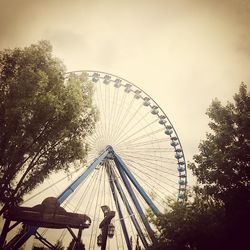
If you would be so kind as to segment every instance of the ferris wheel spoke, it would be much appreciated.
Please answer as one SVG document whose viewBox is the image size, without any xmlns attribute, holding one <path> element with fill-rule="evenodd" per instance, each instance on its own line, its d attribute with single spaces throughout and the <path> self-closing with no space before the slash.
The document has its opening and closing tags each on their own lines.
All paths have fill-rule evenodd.
<svg viewBox="0 0 250 250">
<path fill-rule="evenodd" d="M 138 180 L 142 180 L 140 182 L 142 183 L 144 188 L 145 188 L 146 192 L 148 190 L 154 190 L 153 187 L 158 185 L 156 184 L 158 183 L 149 183 L 149 180 L 151 180 L 147 177 L 144 178 L 144 175 L 141 174 L 141 172 L 139 173 L 132 171 L 135 176 L 136 176 Z M 165 192 L 164 194 L 161 190 L 160 193 L 157 194 L 157 197 L 160 197 L 160 194 L 164 195 L 162 196 L 165 197 Z M 168 192 L 170 193 L 169 189 Z"/>
<path fill-rule="evenodd" d="M 127 108 L 124 112 L 118 124 L 117 125 L 116 133 L 114 135 L 115 138 L 119 137 L 120 133 L 121 135 L 122 129 L 122 125 L 126 120 L 129 115 L 129 112 L 132 107 L 133 103 L 134 103 L 135 99 L 132 99 L 129 104 Z"/>
<path fill-rule="evenodd" d="M 131 114 L 131 116 L 126 123 L 124 121 L 124 124 L 120 130 L 119 136 L 116 139 L 117 142 L 122 138 L 127 135 L 128 132 L 129 134 L 130 129 L 128 129 L 134 126 L 130 124 L 133 124 L 134 118 L 135 120 L 136 114 L 138 114 L 139 113 L 143 106 L 141 103 L 137 108 L 133 114 Z M 142 121 L 145 117 L 142 117 L 144 118 L 141 118 Z M 141 120 L 137 121 L 137 123 L 141 122 L 139 121 Z M 148 114 L 147 112 L 146 117 Z"/>
<path fill-rule="evenodd" d="M 118 110 L 120 107 L 120 105 L 118 105 L 118 97 L 119 89 L 115 88 L 113 92 L 113 105 L 112 109 L 113 107 L 112 113 L 110 118 L 111 126 L 110 133 L 111 131 L 111 137 L 114 138 L 114 129 L 116 125 L 115 120 L 116 122 L 116 118 L 118 111 Z"/>
<path fill-rule="evenodd" d="M 152 164 L 145 164 L 145 162 L 143 163 L 139 164 L 144 168 L 154 171 L 154 174 L 156 170 L 158 174 L 159 173 L 160 173 L 169 175 L 175 177 L 177 177 L 177 175 L 173 170 L 172 172 L 170 168 L 170 170 L 167 168 L 165 169 L 164 167 L 163 169 L 161 165 L 158 165 L 158 168 L 157 166 L 154 168 L 152 168 Z M 135 164 L 137 163 L 137 162 L 131 159 L 132 160 L 128 159 L 127 158 L 127 162 L 131 162 Z M 168 170 L 170 171 L 167 171 L 165 170 Z M 167 178 L 166 176 L 165 178 Z"/>
<path fill-rule="evenodd" d="M 166 180 L 161 178 L 154 175 L 154 173 L 150 172 L 147 170 L 149 173 L 145 174 L 145 170 L 144 172 L 140 171 L 140 168 L 143 166 L 140 164 L 130 164 L 131 170 L 132 172 L 138 174 L 136 175 L 140 175 L 143 178 L 147 178 L 151 183 L 155 185 L 156 183 L 156 187 L 159 183 L 161 183 L 165 186 L 167 186 L 176 189 L 178 188 L 177 185 L 173 185 L 176 183 L 171 182 L 166 184 Z M 149 178 L 151 179 L 148 179 Z"/>
<path fill-rule="evenodd" d="M 96 95 L 94 95 L 94 98 L 96 106 L 99 108 L 99 115 L 103 114 L 104 110 L 103 111 L 103 106 L 101 102 L 101 97 L 99 95 L 99 91 L 96 91 Z M 99 120 L 96 125 L 96 130 L 95 128 L 96 135 L 100 138 L 104 137 L 104 132 L 99 125 Z M 100 117 L 99 117 L 100 119 L 102 118 Z"/>
<path fill-rule="evenodd" d="M 177 176 L 176 172 L 172 170 L 169 166 L 162 166 L 162 165 L 155 162 L 150 161 L 146 160 L 143 160 L 139 161 L 136 159 L 132 160 L 134 159 L 128 158 L 123 158 L 126 163 L 127 161 L 128 165 L 131 163 L 135 163 L 139 164 L 144 168 L 145 166 L 151 168 L 155 170 L 153 171 L 159 171 L 157 170 L 162 168 L 166 169 L 168 171 L 167 174 L 177 177 Z"/>
<path fill-rule="evenodd" d="M 108 107 L 109 112 L 108 117 L 108 129 L 109 137 L 110 137 L 112 136 L 111 131 L 112 130 L 111 121 L 110 117 L 112 117 L 113 105 L 111 105 L 111 96 L 110 85 L 108 85 L 108 103 L 109 109 Z"/>
<path fill-rule="evenodd" d="M 118 142 L 124 139 L 124 137 L 128 135 L 132 130 L 133 132 L 133 128 L 135 127 L 148 117 L 148 116 L 152 114 L 148 111 L 141 117 L 138 117 L 135 115 L 131 117 L 133 122 L 130 123 L 126 128 L 126 130 L 122 131 L 118 138 L 115 140 Z M 139 120 L 136 119 L 138 118 Z"/>
<path fill-rule="evenodd" d="M 113 135 L 114 136 L 116 132 L 117 128 L 117 124 L 119 123 L 122 111 L 123 111 L 123 109 L 122 105 L 119 105 L 118 110 L 117 108 L 117 113 L 115 115 L 114 120 Z M 122 97 L 121 104 L 125 103 L 125 101 L 127 97 L 126 93 L 124 92 L 123 91 Z"/>
<path fill-rule="evenodd" d="M 155 101 L 141 89 L 126 80 L 114 75 L 96 71 L 78 71 L 71 73 L 78 75 L 84 74 L 89 83 L 93 85 L 93 104 L 99 112 L 99 116 L 92 134 L 88 135 L 85 142 L 89 148 L 87 159 L 83 162 L 79 161 L 75 163 L 75 170 L 70 164 L 68 176 L 62 176 L 62 173 L 56 174 L 38 190 L 38 194 L 28 195 L 27 204 L 33 204 L 35 200 L 45 196 L 49 193 L 59 195 L 62 187 L 68 186 L 72 179 L 77 179 L 82 171 L 86 171 L 99 156 L 103 152 L 111 146 L 115 153 L 122 159 L 133 176 L 160 211 L 163 212 L 167 197 L 177 197 L 177 200 L 183 201 L 185 196 L 186 180 L 186 172 L 185 158 L 179 138 L 172 124 L 167 116 Z M 68 211 L 87 214 L 92 222 L 88 230 L 84 231 L 85 235 L 84 242 L 86 249 L 92 250 L 97 249 L 96 238 L 101 232 L 99 225 L 104 217 L 101 209 L 101 205 L 108 205 L 112 211 L 116 211 L 118 201 L 122 214 L 121 218 L 118 214 L 111 221 L 115 226 L 114 238 L 107 241 L 106 249 L 125 249 L 128 242 L 127 234 L 136 242 L 137 233 L 141 231 L 150 245 L 150 238 L 128 190 L 122 179 L 110 152 L 107 156 L 65 201 L 61 206 Z M 131 180 L 127 178 L 144 214 L 150 207 Z M 114 186 L 117 194 L 114 199 L 111 187 L 111 183 L 108 167 L 112 170 L 124 194 L 120 195 L 116 186 Z M 64 230 L 57 238 L 68 242 L 71 236 Z M 50 231 L 43 231 L 47 238 L 51 235 Z M 65 84 L 71 78 L 69 73 L 65 78 Z M 123 230 L 121 223 L 123 220 L 127 229 Z M 135 225 L 134 218 L 138 221 L 139 230 Z M 126 208 L 126 204 L 131 205 L 130 209 Z M 142 246 L 143 237 L 139 241 Z M 85 83 L 83 79 L 83 90 Z"/>
<path fill-rule="evenodd" d="M 122 249 L 124 249 L 124 240 L 122 236 L 122 230 L 121 225 L 119 219 L 115 219 L 117 220 L 114 220 L 115 228 L 117 228 L 117 223 L 118 225 L 119 231 L 119 235 L 116 229 L 115 231 L 116 239 L 120 239 L 116 242 L 117 246 L 117 249 L 121 248 L 119 247 L 119 243 L 123 243 L 120 245 L 122 245 Z M 112 204 L 111 206 L 113 211 L 115 210 L 115 206 L 114 202 L 115 203 L 113 199 L 111 199 Z M 111 198 L 113 196 L 111 190 L 111 188 L 109 188 L 109 193 Z"/>
<path fill-rule="evenodd" d="M 122 142 L 126 141 L 132 137 L 132 139 L 135 135 L 140 134 L 147 128 L 150 127 L 150 126 L 158 121 L 158 119 L 156 119 L 154 120 L 145 126 L 137 130 L 131 134 L 130 134 L 125 138 L 123 140 L 122 139 L 118 145 L 121 143 L 124 143 Z"/>
<path fill-rule="evenodd" d="M 139 183 L 143 183 L 143 187 L 147 190 L 151 190 L 153 191 L 155 186 L 157 185 L 152 185 L 152 183 L 149 183 L 148 179 L 149 181 L 149 179 L 145 177 L 144 179 L 140 174 L 134 173 L 134 176 L 141 182 Z M 163 195 L 163 197 L 166 196 L 166 193 L 165 194 L 162 190 L 158 190 L 157 198 L 158 197 L 162 197 L 159 195 Z M 173 195 L 173 193 L 168 190 L 166 192 L 170 194 Z"/>
<path fill-rule="evenodd" d="M 141 175 L 141 176 L 145 176 L 147 178 L 153 183 L 155 182 L 158 186 L 160 183 L 164 183 L 166 187 L 167 186 L 176 189 L 178 189 L 175 183 L 170 179 L 168 177 L 167 181 L 171 183 L 166 183 L 166 176 L 163 180 L 162 177 L 155 176 L 155 172 L 154 170 L 154 174 L 150 174 L 150 171 L 148 171 L 142 170 L 139 163 L 135 164 L 131 163 L 130 162 L 131 170 L 133 173 L 137 173 Z"/>
<path fill-rule="evenodd" d="M 100 197 L 100 193 L 101 183 L 100 181 L 98 185 L 97 197 L 97 201 L 95 206 L 94 207 L 94 218 L 96 218 L 97 212 L 97 207 L 98 207 L 97 205 L 99 201 Z M 93 235 L 97 236 L 96 235 L 98 234 L 97 233 L 96 231 L 95 234 L 94 233 L 94 228 L 92 225 L 91 232 L 89 242 L 90 247 L 92 244 Z M 102 177 L 103 168 L 101 171 L 101 175 Z"/>
<path fill-rule="evenodd" d="M 47 186 L 38 192 L 28 198 L 24 200 L 23 204 L 24 204 L 32 200 L 40 195 L 45 192 L 49 190 L 58 184 L 60 184 L 60 183 L 68 178 L 69 178 L 70 174 L 66 174 L 68 175 L 64 176 L 55 182 L 51 184 L 51 183 Z M 73 174 L 79 171 L 82 167 L 79 167 L 75 169 L 71 174 Z"/>
<path fill-rule="evenodd" d="M 160 143 L 164 143 L 164 144 L 169 141 L 167 140 L 165 138 L 163 139 L 156 139 L 148 140 L 148 139 L 145 141 L 133 143 L 128 143 L 121 145 L 118 147 L 117 148 L 121 149 L 125 148 L 128 149 L 132 148 L 133 149 L 138 148 L 142 148 L 143 150 L 143 146 L 150 146 L 154 147 L 155 143 L 157 145 Z"/>
<path fill-rule="evenodd" d="M 157 159 L 154 161 L 161 161 L 173 159 L 170 157 L 172 156 L 164 157 L 158 154 L 152 154 L 151 155 L 152 151 L 149 153 L 145 152 L 147 153 L 142 153 L 137 151 L 137 153 L 135 150 L 134 154 L 135 156 L 140 157 L 146 159 Z M 130 155 L 132 154 L 130 152 L 132 151 L 123 151 L 123 153 Z"/>
<path fill-rule="evenodd" d="M 92 184 L 95 180 L 97 175 L 93 174 L 90 179 L 85 182 L 81 183 L 77 190 L 67 199 L 66 200 L 63 204 L 63 207 L 68 206 L 66 207 L 71 207 L 70 210 L 74 212 L 76 212 L 78 210 L 77 206 L 73 205 L 71 205 L 71 203 L 74 199 L 77 194 L 79 189 L 81 189 L 82 186 L 86 186 L 87 187 L 82 194 L 82 197 L 86 198 L 87 193 L 89 189 L 90 189 Z M 72 208 L 73 206 L 73 210 Z"/>
<path fill-rule="evenodd" d="M 137 159 L 139 161 L 143 161 L 147 162 L 157 165 L 159 165 L 156 163 L 160 161 L 158 159 L 154 159 L 146 157 L 142 157 L 134 154 L 135 155 L 123 154 L 125 153 L 121 154 L 125 160 L 126 159 L 131 158 L 136 160 Z M 167 158 L 165 159 L 161 159 L 162 164 L 163 163 L 174 164 L 174 163 L 171 158 Z M 160 165 L 161 167 L 163 166 L 161 165 Z"/>
<path fill-rule="evenodd" d="M 159 133 L 163 131 L 165 129 L 161 128 L 159 129 L 157 129 L 151 132 L 146 135 L 147 134 L 144 134 L 140 136 L 134 138 L 128 141 L 125 140 L 121 141 L 117 144 L 115 144 L 115 146 L 119 146 L 123 143 L 124 144 L 129 145 L 129 144 L 139 140 L 147 138 L 147 136 L 149 136 L 148 137 Z"/>
<path fill-rule="evenodd" d="M 138 214 L 137 209 L 134 208 L 133 210 L 133 214 L 131 214 L 127 212 L 126 211 L 127 216 L 131 217 L 133 216 L 137 217 L 137 220 L 141 219 L 139 218 L 140 216 Z M 135 229 L 133 223 L 132 225 L 132 220 L 128 220 L 130 228 L 131 233 L 135 239 Z M 133 203 L 128 194 L 126 195 L 124 192 L 124 196 L 127 197 L 128 202 L 130 199 L 129 205 L 130 203 L 130 208 Z M 119 176 L 117 169 L 114 170 L 115 174 L 115 177 L 118 182 L 119 182 L 118 176 Z M 137 214 L 137 215 L 135 214 L 136 212 Z"/>
<path fill-rule="evenodd" d="M 150 179 L 152 182 L 152 184 L 156 184 L 156 182 L 158 186 L 160 185 L 166 192 L 167 190 L 168 189 L 161 184 L 162 183 L 164 183 L 163 180 L 160 179 L 154 176 L 154 175 L 144 171 L 144 172 L 141 174 L 147 178 L 151 178 Z M 135 170 L 138 174 L 141 173 L 140 169 L 137 168 L 139 167 L 133 166 L 133 170 L 135 173 Z M 166 184 L 167 186 L 177 190 L 178 188 L 177 189 L 176 185 L 170 184 Z M 168 180 L 171 181 L 173 183 L 171 179 Z"/>
<path fill-rule="evenodd" d="M 148 152 L 155 153 L 155 154 L 165 152 L 163 153 L 167 152 L 171 152 L 172 154 L 172 149 L 168 148 L 164 147 L 166 148 L 159 147 L 149 148 L 144 147 L 142 148 L 136 147 L 132 149 L 128 148 L 130 149 L 127 148 L 121 151 L 124 152 L 133 154 L 134 152 L 138 153 L 142 152 L 142 154 L 145 153 L 147 154 Z"/>
<path fill-rule="evenodd" d="M 107 117 L 105 116 L 104 115 L 102 126 L 103 124 L 102 130 L 103 128 L 103 138 L 106 139 L 107 134 L 106 121 Z M 101 103 L 101 105 L 103 109 L 103 113 L 101 114 L 106 114 L 106 102 L 104 100 L 104 96 L 102 95 L 99 96 Z M 99 87 L 99 91 L 101 94 L 101 90 L 103 86 L 101 86 L 103 85 L 99 83 L 98 85 Z"/>
</svg>

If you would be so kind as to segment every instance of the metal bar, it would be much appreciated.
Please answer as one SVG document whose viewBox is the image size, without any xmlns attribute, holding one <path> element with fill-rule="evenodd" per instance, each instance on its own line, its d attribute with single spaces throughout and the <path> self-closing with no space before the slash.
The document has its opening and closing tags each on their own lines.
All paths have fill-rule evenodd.
<svg viewBox="0 0 250 250">
<path fill-rule="evenodd" d="M 76 180 L 65 189 L 57 198 L 60 204 L 61 204 L 68 198 L 70 194 L 74 192 L 75 190 L 90 174 L 105 158 L 108 154 L 109 152 L 109 148 L 107 147 L 103 153 L 97 158 L 95 160 L 83 173 L 83 174 L 79 176 Z"/>
<path fill-rule="evenodd" d="M 78 231 L 77 240 L 77 246 L 80 250 L 81 249 L 80 246 L 81 248 L 81 243 L 82 243 L 81 239 L 82 235 L 83 227 L 81 226 Z"/>
<path fill-rule="evenodd" d="M 109 177 L 109 181 L 111 190 L 115 203 L 118 213 L 120 222 L 121 224 L 125 239 L 128 250 L 132 250 L 132 249 L 129 238 L 125 222 L 123 216 L 118 199 L 115 188 L 114 183 L 114 181 L 112 175 L 111 175 L 109 167 L 106 168 Z"/>
<path fill-rule="evenodd" d="M 68 231 L 69 231 L 72 236 L 72 237 L 75 241 L 76 243 L 78 239 L 71 228 L 68 226 L 67 227 Z"/>
<path fill-rule="evenodd" d="M 5 250 L 14 249 L 19 249 L 30 237 L 30 236 L 35 234 L 38 228 L 39 227 L 31 227 L 31 228 L 27 230 L 29 231 L 20 234 L 16 236 L 9 242 L 8 243 L 5 248 Z"/>
<path fill-rule="evenodd" d="M 1 233 L 0 242 L 0 249 L 4 249 L 3 248 L 7 234 L 9 230 L 9 226 L 11 221 L 8 219 L 6 219 Z"/>
<path fill-rule="evenodd" d="M 132 209 L 122 189 L 122 188 L 119 183 L 116 177 L 113 169 L 110 169 L 112 175 L 114 180 L 114 182 L 119 193 L 124 204 L 133 223 L 140 238 L 145 248 L 149 247 L 148 246 L 148 244 L 144 235 L 134 214 Z"/>
<path fill-rule="evenodd" d="M 45 238 L 40 234 L 39 234 L 37 231 L 35 235 L 38 240 L 51 249 L 55 249 L 54 250 L 56 249 L 54 245 L 52 244 Z"/>
<path fill-rule="evenodd" d="M 110 147 L 107 147 L 101 155 L 97 158 L 95 160 L 83 173 L 83 174 L 79 176 L 76 180 L 65 189 L 57 198 L 60 204 L 61 204 L 68 198 L 70 194 L 74 192 L 76 188 L 80 185 L 80 183 L 84 181 L 89 175 L 105 158 L 108 155 Z M 34 235 L 39 227 L 31 227 L 28 232 L 27 232 L 21 236 L 19 240 L 18 236 L 14 243 L 16 245 L 19 247 L 23 244 L 29 239 L 31 235 Z"/>
<path fill-rule="evenodd" d="M 116 156 L 114 159 L 116 164 L 118 168 L 118 170 L 126 187 L 133 202 L 138 212 L 145 227 L 149 235 L 151 240 L 154 242 L 156 241 L 153 230 L 152 230 L 144 213 L 133 190 L 129 182 L 125 173 L 125 172 L 121 166 L 121 163 L 117 160 Z"/>
<path fill-rule="evenodd" d="M 9 227 L 8 232 L 9 232 L 14 228 L 22 222 L 18 221 L 16 222 L 11 226 Z"/>
<path fill-rule="evenodd" d="M 119 155 L 117 155 L 113 150 L 114 159 L 116 163 L 117 161 L 120 167 L 121 165 L 121 167 L 124 171 L 130 180 L 136 188 L 141 195 L 145 201 L 150 207 L 154 213 L 156 215 L 160 214 L 160 212 L 158 208 L 156 207 L 151 199 L 144 190 L 141 186 L 137 181 L 131 172 L 123 161 Z"/>
<path fill-rule="evenodd" d="M 102 229 L 102 239 L 101 250 L 106 250 L 107 238 L 108 234 L 107 236 L 108 232 L 108 225 L 105 225 Z"/>
</svg>

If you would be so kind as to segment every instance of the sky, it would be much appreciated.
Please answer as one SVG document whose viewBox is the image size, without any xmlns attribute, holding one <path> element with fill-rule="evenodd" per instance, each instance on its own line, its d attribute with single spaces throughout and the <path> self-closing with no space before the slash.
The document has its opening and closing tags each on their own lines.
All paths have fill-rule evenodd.
<svg viewBox="0 0 250 250">
<path fill-rule="evenodd" d="M 181 140 L 187 160 L 191 161 L 193 156 L 197 151 L 200 140 L 205 138 L 205 134 L 208 129 L 208 120 L 205 113 L 212 100 L 216 97 L 224 103 L 228 100 L 232 100 L 232 96 L 238 89 L 240 82 L 250 83 L 250 0 L 237 0 L 217 1 L 213 0 L 151 1 L 129 1 L 41 0 L 0 0 L 0 49 L 27 46 L 42 39 L 48 40 L 52 43 L 55 55 L 61 58 L 66 66 L 68 71 L 85 69 L 102 71 L 114 74 L 129 80 L 141 88 L 156 101 L 165 112 L 173 124 Z"/>
</svg>

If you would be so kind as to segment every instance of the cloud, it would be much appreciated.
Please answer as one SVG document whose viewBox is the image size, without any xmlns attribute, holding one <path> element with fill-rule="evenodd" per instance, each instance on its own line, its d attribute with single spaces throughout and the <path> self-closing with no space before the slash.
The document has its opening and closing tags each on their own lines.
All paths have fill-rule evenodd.
<svg viewBox="0 0 250 250">
<path fill-rule="evenodd" d="M 72 30 L 58 30 L 50 29 L 44 32 L 44 37 L 52 42 L 57 49 L 58 50 L 62 51 L 66 51 L 67 53 L 74 52 L 80 48 L 88 47 L 87 46 L 87 44 L 86 39 L 84 34 L 77 33 L 76 31 Z"/>
</svg>

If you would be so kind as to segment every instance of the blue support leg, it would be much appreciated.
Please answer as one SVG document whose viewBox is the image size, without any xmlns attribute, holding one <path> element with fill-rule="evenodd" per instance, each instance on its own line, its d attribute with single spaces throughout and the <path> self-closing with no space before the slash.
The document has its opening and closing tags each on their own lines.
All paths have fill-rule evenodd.
<svg viewBox="0 0 250 250">
<path fill-rule="evenodd" d="M 110 167 L 110 171 L 113 178 L 113 180 L 117 189 L 124 204 L 133 223 L 140 238 L 145 249 L 149 248 L 148 247 L 148 244 L 144 235 L 134 214 L 132 209 L 122 189 L 122 188 L 119 183 L 113 169 L 111 168 Z"/>
<path fill-rule="evenodd" d="M 130 242 L 129 237 L 125 223 L 123 216 L 118 199 L 115 188 L 114 183 L 113 177 L 110 171 L 110 169 L 108 166 L 107 169 L 106 168 L 109 178 L 110 186 L 111 190 L 115 203 L 118 213 L 120 221 L 124 235 L 126 243 L 128 250 L 132 250 L 132 247 Z"/>
<path fill-rule="evenodd" d="M 81 176 L 80 176 L 63 191 L 57 198 L 60 204 L 61 204 L 68 198 L 70 194 L 74 192 L 75 190 L 93 171 L 106 157 L 109 153 L 109 149 L 107 147 L 106 150 L 86 169 Z"/>
<path fill-rule="evenodd" d="M 106 158 L 110 151 L 110 147 L 107 147 L 103 153 L 97 158 L 95 160 L 83 173 L 60 194 L 57 198 L 60 204 L 61 204 L 69 197 L 71 193 L 73 193 L 78 186 L 86 179 L 101 162 Z M 11 243 L 10 241 L 10 247 L 14 247 L 18 246 L 19 247 L 23 245 L 30 237 L 32 235 L 34 235 L 39 227 L 36 227 L 32 226 L 28 231 L 21 236 L 17 236 Z"/>
<path fill-rule="evenodd" d="M 154 204 L 150 198 L 141 186 L 137 181 L 131 172 L 123 161 L 119 155 L 117 155 L 113 150 L 114 159 L 123 170 L 126 174 L 130 180 L 134 185 L 145 201 L 150 207 L 154 213 L 156 215 L 160 214 L 160 212 L 159 210 Z"/>
<path fill-rule="evenodd" d="M 146 229 L 153 243 L 154 242 L 156 241 L 154 233 L 150 226 L 146 217 L 142 209 L 134 192 L 131 186 L 123 169 L 121 166 L 121 164 L 115 157 L 114 160 L 116 164 L 116 165 L 124 183 L 137 210 Z"/>
</svg>

